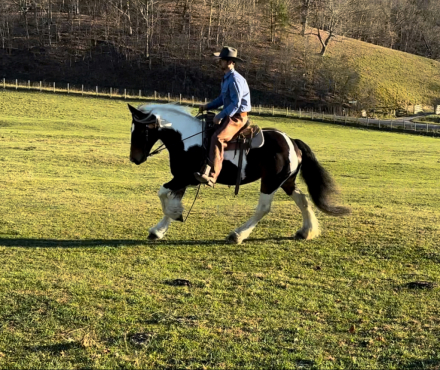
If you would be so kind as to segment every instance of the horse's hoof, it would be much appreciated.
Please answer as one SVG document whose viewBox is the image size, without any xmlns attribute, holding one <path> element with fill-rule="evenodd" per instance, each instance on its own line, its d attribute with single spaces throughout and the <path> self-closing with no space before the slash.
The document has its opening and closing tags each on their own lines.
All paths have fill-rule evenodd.
<svg viewBox="0 0 440 370">
<path fill-rule="evenodd" d="M 310 240 L 315 238 L 319 236 L 320 235 L 320 231 L 319 229 L 311 230 L 303 230 L 301 229 L 296 232 L 294 239 L 299 240 Z"/>
<path fill-rule="evenodd" d="M 299 240 L 305 240 L 307 239 L 301 231 L 297 231 L 294 237 L 294 239 Z"/>
<path fill-rule="evenodd" d="M 226 241 L 232 244 L 241 244 L 243 240 L 239 236 L 235 231 L 233 231 L 227 236 Z"/>
<path fill-rule="evenodd" d="M 175 221 L 185 222 L 184 221 L 182 213 L 178 218 L 175 219 Z"/>
<path fill-rule="evenodd" d="M 153 233 L 150 232 L 148 236 L 148 239 L 151 240 L 157 240 L 161 238 L 157 235 L 158 234 Z"/>
</svg>

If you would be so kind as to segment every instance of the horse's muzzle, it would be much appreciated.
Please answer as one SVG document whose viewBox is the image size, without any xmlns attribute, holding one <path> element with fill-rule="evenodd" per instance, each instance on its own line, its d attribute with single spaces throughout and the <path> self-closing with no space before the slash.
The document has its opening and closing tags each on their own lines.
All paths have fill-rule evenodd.
<svg viewBox="0 0 440 370">
<path fill-rule="evenodd" d="M 139 165 L 146 161 L 147 157 L 138 159 L 130 155 L 129 159 L 130 159 L 131 162 L 137 165 Z"/>
<path fill-rule="evenodd" d="M 131 149 L 130 152 L 129 158 L 131 162 L 137 164 L 135 165 L 139 165 L 146 161 L 147 157 L 144 153 L 143 151 L 136 149 Z"/>
</svg>

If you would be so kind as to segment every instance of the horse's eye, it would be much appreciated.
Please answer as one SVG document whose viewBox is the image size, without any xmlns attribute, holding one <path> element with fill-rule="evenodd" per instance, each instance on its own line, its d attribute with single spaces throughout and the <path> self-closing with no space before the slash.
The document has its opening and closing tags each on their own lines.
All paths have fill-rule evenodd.
<svg viewBox="0 0 440 370">
<path fill-rule="evenodd" d="M 135 125 L 136 124 L 132 123 L 132 128 L 131 132 L 133 133 L 135 129 Z"/>
</svg>

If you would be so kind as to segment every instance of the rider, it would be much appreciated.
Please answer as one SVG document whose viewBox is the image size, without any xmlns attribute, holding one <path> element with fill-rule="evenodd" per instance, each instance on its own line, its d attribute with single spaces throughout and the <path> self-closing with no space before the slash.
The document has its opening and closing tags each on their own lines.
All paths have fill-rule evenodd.
<svg viewBox="0 0 440 370">
<path fill-rule="evenodd" d="M 214 132 L 211 142 L 208 159 L 208 164 L 204 166 L 201 171 L 194 174 L 197 180 L 212 187 L 216 182 L 222 168 L 224 152 L 228 142 L 244 127 L 248 120 L 247 113 L 251 111 L 250 94 L 249 88 L 246 79 L 235 70 L 235 62 L 244 60 L 237 57 L 237 49 L 224 46 L 220 53 L 214 53 L 215 57 L 219 58 L 219 65 L 224 74 L 221 86 L 221 92 L 220 96 L 211 102 L 205 105 L 200 105 L 199 112 L 201 113 L 205 110 L 216 109 L 223 105 L 223 110 L 214 117 L 214 123 L 220 126 Z"/>
</svg>

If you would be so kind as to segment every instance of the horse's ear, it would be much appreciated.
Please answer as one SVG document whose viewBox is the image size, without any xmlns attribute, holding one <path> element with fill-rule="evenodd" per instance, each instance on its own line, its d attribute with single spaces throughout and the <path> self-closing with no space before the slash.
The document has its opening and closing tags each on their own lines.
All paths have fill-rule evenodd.
<svg viewBox="0 0 440 370">
<path fill-rule="evenodd" d="M 136 115 L 136 116 L 140 116 L 141 114 L 141 112 L 129 104 L 128 103 L 128 107 L 133 116 Z"/>
</svg>

